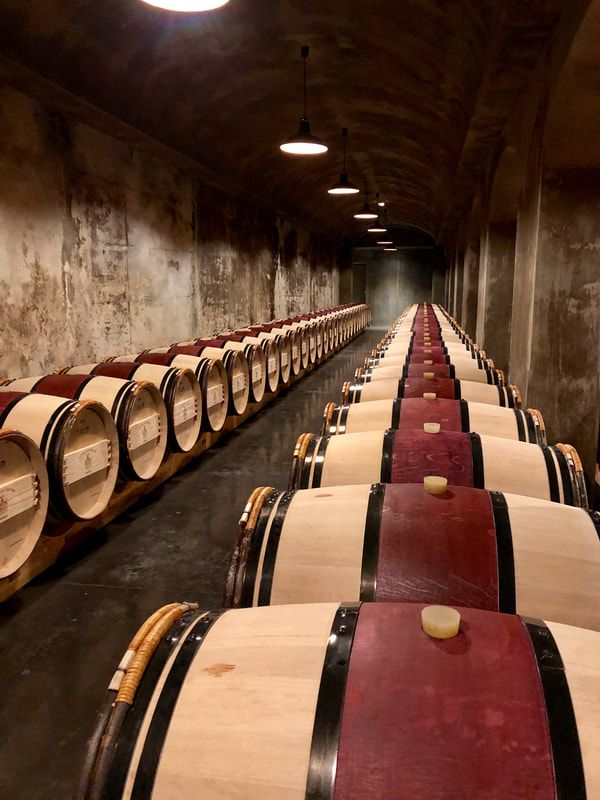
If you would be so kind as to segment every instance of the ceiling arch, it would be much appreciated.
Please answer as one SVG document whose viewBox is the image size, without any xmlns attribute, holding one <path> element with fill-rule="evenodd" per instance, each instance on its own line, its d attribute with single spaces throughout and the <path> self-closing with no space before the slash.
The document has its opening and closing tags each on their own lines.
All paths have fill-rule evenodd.
<svg viewBox="0 0 600 800">
<path fill-rule="evenodd" d="M 214 13 L 184 15 L 162 11 L 135 0 L 0 0 L 0 46 L 4 55 L 34 69 L 61 86 L 217 172 L 244 189 L 257 192 L 275 209 L 299 219 L 312 229 L 353 236 L 360 230 L 351 218 L 357 199 L 331 198 L 325 190 L 339 177 L 342 126 L 350 129 L 348 168 L 351 180 L 381 194 L 399 224 L 419 229 L 434 237 L 452 223 L 452 208 L 459 205 L 486 153 L 492 150 L 530 66 L 534 63 L 561 1 L 547 0 L 524 4 L 519 0 L 405 0 L 401 5 L 391 0 L 327 0 L 234 0 Z M 302 108 L 300 45 L 309 43 L 309 116 L 314 132 L 330 144 L 328 155 L 310 160 L 283 156 L 277 145 L 296 131 Z"/>
</svg>

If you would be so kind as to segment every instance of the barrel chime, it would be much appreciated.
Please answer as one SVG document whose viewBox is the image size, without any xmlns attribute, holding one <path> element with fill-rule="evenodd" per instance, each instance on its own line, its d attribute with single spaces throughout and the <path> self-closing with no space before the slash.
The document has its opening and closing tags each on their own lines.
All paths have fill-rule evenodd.
<svg viewBox="0 0 600 800">
<path fill-rule="evenodd" d="M 158 610 L 134 636 L 113 678 L 90 745 L 76 798 L 151 798 L 359 800 L 446 800 L 469 799 L 596 800 L 600 795 L 600 518 L 589 510 L 581 463 L 572 445 L 548 444 L 541 412 L 522 408 L 520 392 L 440 306 L 424 304 L 407 308 L 344 388 L 341 403 L 327 403 L 321 432 L 301 434 L 296 444 L 288 489 L 257 487 L 244 507 L 227 577 L 224 611 L 205 611 L 190 603 L 174 603 Z"/>
<path fill-rule="evenodd" d="M 203 432 L 214 433 L 223 429 L 228 416 L 244 415 L 250 402 L 258 403 L 307 367 L 314 364 L 363 330 L 371 318 L 366 305 L 352 304 L 214 336 L 210 339 L 197 339 L 157 349 L 108 358 L 103 361 L 59 368 L 54 374 L 0 381 L 0 579 L 12 577 L 27 562 L 39 542 L 48 512 L 53 520 L 86 522 L 98 517 L 108 506 L 118 481 L 150 481 L 157 473 L 167 452 L 191 452 Z"/>
</svg>

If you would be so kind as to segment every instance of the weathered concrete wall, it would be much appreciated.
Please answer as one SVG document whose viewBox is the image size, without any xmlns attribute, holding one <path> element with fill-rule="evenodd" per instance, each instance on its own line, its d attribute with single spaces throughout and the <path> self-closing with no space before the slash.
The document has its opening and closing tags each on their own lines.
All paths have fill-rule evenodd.
<svg viewBox="0 0 600 800">
<path fill-rule="evenodd" d="M 527 400 L 530 405 L 543 409 L 551 441 L 564 441 L 575 444 L 591 476 L 594 467 L 598 437 L 598 410 L 600 406 L 600 192 L 600 170 L 573 170 L 545 172 L 542 180 L 538 245 L 538 260 L 532 317 L 533 332 Z"/>
<path fill-rule="evenodd" d="M 510 362 L 510 350 L 515 251 L 516 221 L 490 222 L 485 233 L 482 251 L 480 285 L 483 284 L 478 311 L 479 318 L 477 330 L 477 341 L 493 358 L 496 366 L 508 373 Z"/>
<path fill-rule="evenodd" d="M 447 266 L 444 254 L 443 248 L 439 248 L 439 253 L 438 260 L 432 265 L 432 302 L 445 305 L 447 270 Z"/>
<path fill-rule="evenodd" d="M 452 315 L 460 323 L 462 319 L 463 301 L 463 291 L 464 263 L 465 253 L 462 248 L 458 248 L 455 253 L 454 272 L 454 286 Z"/>
<path fill-rule="evenodd" d="M 160 160 L 134 145 L 44 107 L 21 92 L 0 85 L 0 283 L 3 299 L 0 316 L 3 356 L 0 372 L 12 375 L 38 374 L 63 363 L 75 363 L 113 354 L 160 346 L 195 335 L 208 335 L 227 328 L 335 304 L 339 293 L 336 242 L 320 240 L 263 208 L 258 208 L 209 186 L 174 161 Z"/>
<path fill-rule="evenodd" d="M 479 273 L 481 226 L 481 216 L 480 201 L 478 197 L 474 202 L 467 230 L 468 231 L 463 264 L 462 298 L 461 313 L 462 326 L 472 336 L 476 336 L 477 318 L 477 310 L 479 290 Z"/>
<path fill-rule="evenodd" d="M 589 479 L 592 483 L 599 440 L 600 381 L 600 102 L 597 90 L 600 72 L 597 43 L 600 35 L 600 0 L 575 0 L 565 6 L 544 53 L 537 64 L 498 145 L 499 160 L 488 163 L 482 201 L 482 236 L 479 264 L 477 338 L 500 367 L 510 367 L 510 380 L 521 388 L 525 405 L 540 408 L 546 421 L 549 442 L 571 442 L 580 453 Z M 461 242 L 461 232 L 468 229 L 470 217 L 466 215 L 454 236 Z M 460 252 L 455 260 L 457 283 L 462 278 Z M 456 292 L 456 300 L 467 299 L 468 289 Z M 465 283 L 470 270 L 469 253 L 465 257 Z"/>
<path fill-rule="evenodd" d="M 387 328 L 391 323 L 407 305 L 431 300 L 433 263 L 437 263 L 438 255 L 436 249 L 404 249 L 394 253 L 372 251 L 368 257 L 367 276 L 367 302 L 372 306 L 373 326 Z"/>
</svg>

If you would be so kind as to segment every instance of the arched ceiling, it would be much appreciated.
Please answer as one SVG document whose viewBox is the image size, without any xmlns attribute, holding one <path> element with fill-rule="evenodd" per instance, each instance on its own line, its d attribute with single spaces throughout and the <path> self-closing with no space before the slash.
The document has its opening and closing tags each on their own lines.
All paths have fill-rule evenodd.
<svg viewBox="0 0 600 800">
<path fill-rule="evenodd" d="M 341 127 L 350 128 L 349 172 L 351 180 L 383 195 L 395 223 L 423 230 L 437 237 L 451 229 L 460 206 L 484 167 L 563 0 L 401 0 L 234 0 L 215 13 L 186 15 L 162 11 L 135 0 L 0 0 L 0 46 L 5 56 L 35 70 L 75 94 L 189 156 L 315 230 L 354 236 L 361 230 L 351 215 L 359 200 L 327 196 L 326 189 L 339 176 Z M 309 64 L 309 115 L 314 132 L 330 143 L 330 153 L 317 159 L 295 159 L 279 153 L 278 144 L 296 131 L 301 110 L 301 65 L 299 50 L 303 42 L 311 45 Z"/>
</svg>

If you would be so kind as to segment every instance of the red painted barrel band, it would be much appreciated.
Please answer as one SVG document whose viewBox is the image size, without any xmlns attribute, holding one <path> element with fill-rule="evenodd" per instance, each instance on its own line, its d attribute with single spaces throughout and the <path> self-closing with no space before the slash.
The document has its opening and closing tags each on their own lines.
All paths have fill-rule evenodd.
<svg viewBox="0 0 600 800">
<path fill-rule="evenodd" d="M 10 391 L 0 392 L 0 415 L 5 415 L 15 403 L 28 394 L 24 392 Z"/>
<path fill-rule="evenodd" d="M 220 335 L 217 337 L 220 342 L 225 342 L 230 341 L 235 342 L 242 343 L 244 339 L 244 336 L 240 334 L 227 334 L 225 335 Z"/>
<path fill-rule="evenodd" d="M 427 372 L 432 372 L 436 377 L 443 378 L 452 378 L 451 371 L 450 365 L 442 364 L 425 365 L 423 364 L 413 363 L 412 358 L 406 368 L 408 378 L 421 378 Z"/>
<path fill-rule="evenodd" d="M 139 363 L 152 364 L 160 366 L 170 366 L 175 356 L 172 352 L 168 353 L 149 353 L 142 353 L 137 356 L 136 357 L 135 361 Z"/>
<path fill-rule="evenodd" d="M 457 637 L 443 641 L 431 639 L 422 631 L 420 616 L 422 604 L 380 604 L 361 605 L 349 666 L 339 742 L 334 800 L 425 800 L 431 798 L 454 800 L 495 800 L 513 798 L 532 800 L 556 800 L 551 748 L 544 699 L 532 644 L 525 627 L 519 617 L 461 608 L 461 631 Z"/>
<path fill-rule="evenodd" d="M 193 345 L 175 345 L 169 349 L 169 354 L 174 355 L 188 355 L 196 357 L 199 357 L 205 348 L 203 346 Z"/>
<path fill-rule="evenodd" d="M 432 346 L 431 347 L 422 345 L 413 345 L 411 351 L 411 355 L 419 354 L 423 354 L 425 358 L 427 358 L 430 350 L 432 354 L 446 355 L 445 351 L 445 347 L 440 345 Z"/>
<path fill-rule="evenodd" d="M 449 604 L 480 608 L 495 611 L 499 611 L 498 560 L 493 508 L 487 491 L 455 486 L 440 496 L 429 495 L 421 485 L 408 484 L 398 485 L 387 484 L 385 491 L 379 534 L 379 552 L 377 566 L 376 601 L 419 602 L 430 604 Z"/>
<path fill-rule="evenodd" d="M 424 364 L 425 361 L 431 361 L 435 364 L 447 364 L 449 360 L 447 356 L 442 353 L 428 354 L 420 352 L 422 353 L 413 353 L 408 356 L 408 360 L 410 364 Z M 385 356 L 381 363 L 383 365 L 385 360 Z"/>
<path fill-rule="evenodd" d="M 424 393 L 436 393 L 438 398 L 447 399 L 457 399 L 456 386 L 455 381 L 451 379 L 439 378 L 435 378 L 432 380 L 421 378 L 408 378 L 403 381 L 403 398 L 422 398 Z"/>
<path fill-rule="evenodd" d="M 217 338 L 213 339 L 195 339 L 195 345 L 205 348 L 208 347 L 223 348 L 224 344 L 223 340 Z"/>
<path fill-rule="evenodd" d="M 96 366 L 93 371 L 94 375 L 128 380 L 132 379 L 139 366 L 140 365 L 133 362 L 105 362 Z"/>
<path fill-rule="evenodd" d="M 90 375 L 70 375 L 59 374 L 55 375 L 48 375 L 44 377 L 34 386 L 34 393 L 49 395 L 71 399 L 77 399 L 84 384 L 91 380 Z"/>
<path fill-rule="evenodd" d="M 474 486 L 473 454 L 470 434 L 447 431 L 442 431 L 437 434 L 428 434 L 421 430 L 410 430 L 408 431 L 395 431 L 393 439 L 390 482 L 395 483 L 422 483 L 425 476 L 435 475 L 447 478 L 449 484 L 456 486 Z"/>
<path fill-rule="evenodd" d="M 428 422 L 439 423 L 443 431 L 463 432 L 460 401 L 445 399 L 428 400 L 421 398 L 404 398 L 400 405 L 399 430 L 423 430 L 423 425 Z"/>
</svg>

